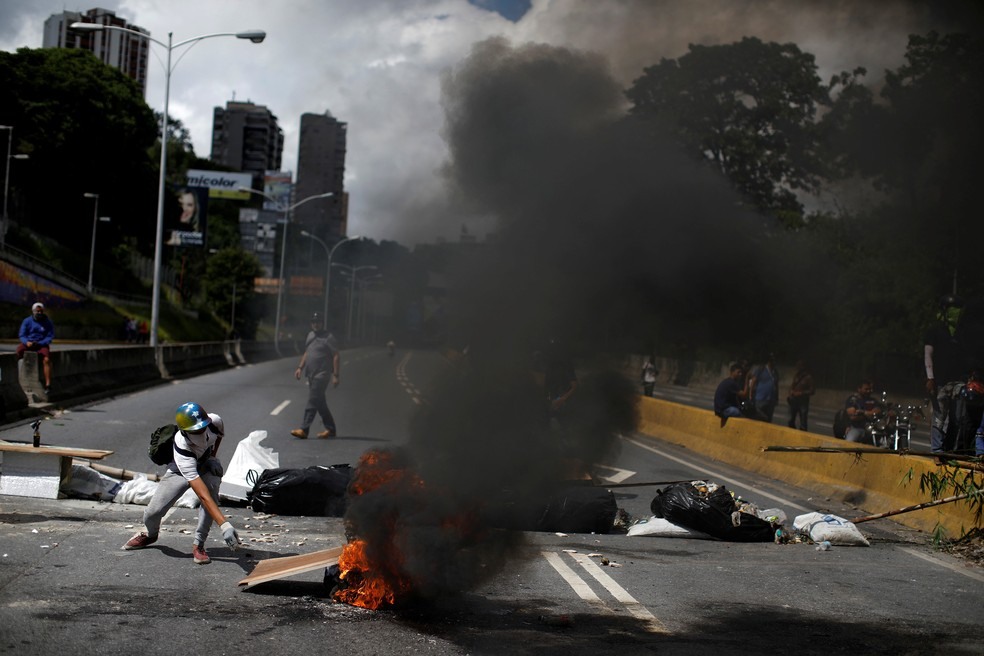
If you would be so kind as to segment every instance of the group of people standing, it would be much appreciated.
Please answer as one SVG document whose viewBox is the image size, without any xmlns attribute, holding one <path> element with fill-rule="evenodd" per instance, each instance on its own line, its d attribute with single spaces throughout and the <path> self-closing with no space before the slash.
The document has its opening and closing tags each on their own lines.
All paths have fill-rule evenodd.
<svg viewBox="0 0 984 656">
<path fill-rule="evenodd" d="M 714 397 L 714 412 L 721 420 L 722 427 L 731 417 L 745 417 L 771 423 L 779 403 L 781 386 L 780 376 L 775 364 L 775 355 L 771 353 L 762 358 L 761 364 L 752 365 L 747 361 L 738 362 L 731 365 L 728 376 L 717 387 Z M 789 410 L 788 427 L 807 431 L 810 399 L 816 390 L 812 375 L 804 360 L 796 362 L 796 370 L 787 391 L 786 400 Z"/>
</svg>

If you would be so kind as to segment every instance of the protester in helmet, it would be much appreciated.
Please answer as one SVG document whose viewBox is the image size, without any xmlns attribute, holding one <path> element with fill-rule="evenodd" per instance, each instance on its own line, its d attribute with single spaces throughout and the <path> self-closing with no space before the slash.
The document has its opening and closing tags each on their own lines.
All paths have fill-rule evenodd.
<svg viewBox="0 0 984 656">
<path fill-rule="evenodd" d="M 174 436 L 173 458 L 160 481 L 143 517 L 145 530 L 134 535 L 121 549 L 128 550 L 142 549 L 157 541 L 163 517 L 190 486 L 201 501 L 192 549 L 194 564 L 208 564 L 210 559 L 204 547 L 213 521 L 219 524 L 225 543 L 234 550 L 241 542 L 236 530 L 220 510 L 217 501 L 223 468 L 217 457 L 217 452 L 224 433 L 224 423 L 219 415 L 206 412 L 199 403 L 187 402 L 178 407 L 175 417 L 177 430 Z"/>
</svg>

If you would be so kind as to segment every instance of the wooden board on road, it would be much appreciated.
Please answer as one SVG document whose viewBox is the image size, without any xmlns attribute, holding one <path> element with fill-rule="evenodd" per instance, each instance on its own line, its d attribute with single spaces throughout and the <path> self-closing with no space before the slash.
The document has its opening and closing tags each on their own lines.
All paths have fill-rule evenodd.
<svg viewBox="0 0 984 656">
<path fill-rule="evenodd" d="M 259 561 L 251 574 L 240 581 L 238 585 L 252 586 L 257 584 L 290 576 L 337 564 L 338 560 L 344 547 L 337 547 L 306 554 L 275 558 Z"/>
<path fill-rule="evenodd" d="M 40 445 L 38 448 L 30 444 L 24 444 L 4 441 L 0 441 L 0 451 L 27 453 L 42 455 L 62 456 L 83 458 L 100 460 L 114 453 L 113 451 L 82 448 Z"/>
</svg>

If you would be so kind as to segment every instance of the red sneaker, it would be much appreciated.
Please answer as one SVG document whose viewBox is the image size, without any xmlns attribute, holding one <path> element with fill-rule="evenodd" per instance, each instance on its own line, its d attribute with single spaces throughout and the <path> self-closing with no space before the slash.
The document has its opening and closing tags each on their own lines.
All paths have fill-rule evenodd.
<svg viewBox="0 0 984 656">
<path fill-rule="evenodd" d="M 194 563 L 202 565 L 211 563 L 211 560 L 203 546 L 196 543 L 194 543 L 192 552 Z"/>
<path fill-rule="evenodd" d="M 145 532 L 139 532 L 121 547 L 124 550 L 135 550 L 144 548 L 156 542 L 157 540 L 157 536 L 151 537 Z"/>
</svg>

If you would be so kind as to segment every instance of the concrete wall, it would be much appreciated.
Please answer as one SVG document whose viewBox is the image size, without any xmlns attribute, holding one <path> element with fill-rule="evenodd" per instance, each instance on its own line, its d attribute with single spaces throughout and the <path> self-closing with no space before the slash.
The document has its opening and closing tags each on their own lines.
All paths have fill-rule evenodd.
<svg viewBox="0 0 984 656">
<path fill-rule="evenodd" d="M 22 362 L 18 364 L 15 354 L 0 354 L 0 399 L 2 403 L 3 421 L 39 413 L 31 404 L 70 399 L 76 401 L 103 397 L 158 383 L 165 379 L 195 375 L 252 362 L 259 362 L 280 357 L 271 343 L 227 341 L 161 345 L 155 348 L 147 346 L 129 346 L 99 349 L 53 350 L 51 354 L 52 366 L 52 384 L 49 396 L 44 394 L 40 360 L 35 353 L 26 353 Z"/>
<path fill-rule="evenodd" d="M 640 431 L 645 434 L 678 444 L 699 454 L 848 503 L 864 510 L 865 514 L 876 514 L 930 501 L 930 494 L 919 490 L 920 475 L 939 469 L 932 458 L 902 455 L 886 451 L 884 455 L 865 455 L 861 457 L 846 453 L 764 452 L 766 446 L 824 446 L 845 447 L 845 441 L 743 418 L 731 419 L 722 427 L 719 418 L 710 411 L 652 398 L 640 397 Z M 952 537 L 958 537 L 977 524 L 967 502 L 956 502 L 892 516 L 897 523 L 931 532 L 939 522 Z"/>
</svg>

